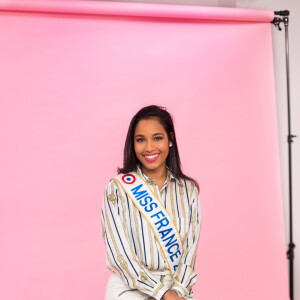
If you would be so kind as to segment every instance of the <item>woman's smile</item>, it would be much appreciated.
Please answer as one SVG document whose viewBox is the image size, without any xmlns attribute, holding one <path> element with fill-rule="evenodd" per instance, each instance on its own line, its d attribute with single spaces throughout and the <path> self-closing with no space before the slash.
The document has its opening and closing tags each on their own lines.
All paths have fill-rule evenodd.
<svg viewBox="0 0 300 300">
<path fill-rule="evenodd" d="M 158 157 L 159 155 L 159 153 L 155 154 L 153 154 L 149 155 L 151 154 L 144 155 L 144 156 L 146 160 L 146 161 L 151 162 L 155 161 Z"/>
</svg>

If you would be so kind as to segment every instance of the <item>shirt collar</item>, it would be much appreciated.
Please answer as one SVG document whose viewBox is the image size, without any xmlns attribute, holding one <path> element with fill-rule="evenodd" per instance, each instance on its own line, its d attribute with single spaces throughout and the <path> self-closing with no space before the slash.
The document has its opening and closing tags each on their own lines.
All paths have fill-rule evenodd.
<svg viewBox="0 0 300 300">
<path fill-rule="evenodd" d="M 153 179 L 154 178 L 149 177 L 144 173 L 142 172 L 141 165 L 142 164 L 138 163 L 136 169 L 137 173 L 143 177 L 148 183 L 155 182 Z M 173 175 L 168 166 L 166 166 L 167 172 L 167 179 L 166 179 L 168 182 L 172 180 L 174 180 L 180 185 L 182 185 L 182 183 Z"/>
</svg>

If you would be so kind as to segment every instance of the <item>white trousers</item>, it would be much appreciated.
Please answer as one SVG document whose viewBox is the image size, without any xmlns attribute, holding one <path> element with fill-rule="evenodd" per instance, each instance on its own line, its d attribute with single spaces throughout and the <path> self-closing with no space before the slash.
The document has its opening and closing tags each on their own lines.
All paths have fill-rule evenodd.
<svg viewBox="0 0 300 300">
<path fill-rule="evenodd" d="M 154 298 L 142 292 L 137 289 L 133 289 L 129 286 L 116 274 L 112 273 L 109 279 L 107 284 L 105 296 L 105 300 L 155 300 Z M 160 275 L 161 282 L 168 286 L 172 283 L 172 277 L 169 272 L 155 271 L 150 272 L 155 274 Z M 195 298 L 186 296 L 184 299 L 192 300 L 196 300 Z"/>
</svg>

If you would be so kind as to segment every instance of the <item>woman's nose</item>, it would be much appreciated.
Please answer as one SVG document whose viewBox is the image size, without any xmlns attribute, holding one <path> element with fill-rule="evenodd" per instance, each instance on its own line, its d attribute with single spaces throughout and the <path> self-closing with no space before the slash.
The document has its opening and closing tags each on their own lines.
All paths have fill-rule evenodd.
<svg viewBox="0 0 300 300">
<path fill-rule="evenodd" d="M 154 150 L 154 146 L 152 142 L 153 141 L 148 141 L 146 144 L 146 150 L 150 152 L 150 151 Z"/>
</svg>

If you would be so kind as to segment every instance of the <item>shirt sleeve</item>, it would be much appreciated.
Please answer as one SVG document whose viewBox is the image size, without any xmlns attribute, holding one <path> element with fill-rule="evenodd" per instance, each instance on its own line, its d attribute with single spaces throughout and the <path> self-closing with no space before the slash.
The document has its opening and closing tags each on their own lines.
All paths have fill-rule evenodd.
<svg viewBox="0 0 300 300">
<path fill-rule="evenodd" d="M 107 185 L 103 197 L 101 213 L 101 219 L 102 233 L 107 253 L 106 260 L 106 264 L 108 268 L 120 276 L 124 282 L 134 289 L 137 289 L 155 299 L 160 300 L 168 289 L 160 280 L 160 276 L 155 275 L 139 261 L 130 242 L 128 232 L 124 223 L 124 210 L 120 196 L 119 189 L 121 189 L 113 178 Z"/>
<path fill-rule="evenodd" d="M 191 208 L 190 219 L 188 233 L 183 246 L 184 251 L 182 255 L 177 269 L 174 274 L 174 279 L 170 290 L 175 290 L 180 297 L 184 297 L 192 294 L 192 286 L 196 283 L 197 279 L 197 275 L 194 270 L 197 251 L 200 234 L 201 224 L 201 209 L 199 199 L 199 195 L 198 190 L 195 185 L 190 197 Z"/>
</svg>

